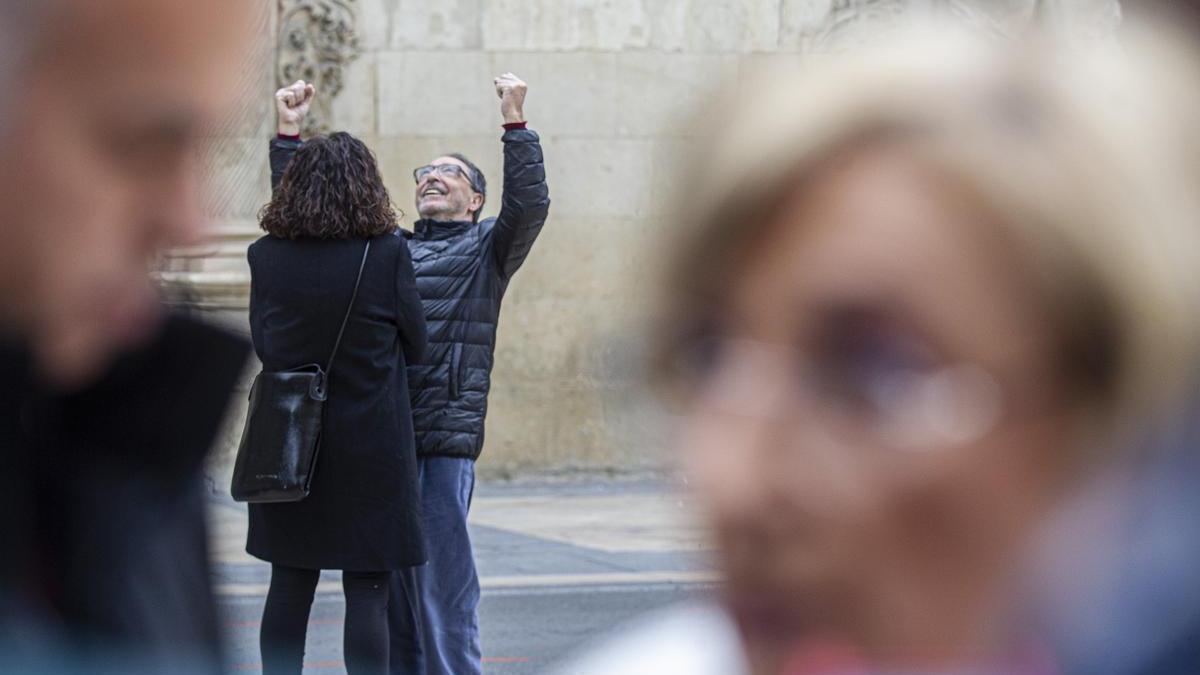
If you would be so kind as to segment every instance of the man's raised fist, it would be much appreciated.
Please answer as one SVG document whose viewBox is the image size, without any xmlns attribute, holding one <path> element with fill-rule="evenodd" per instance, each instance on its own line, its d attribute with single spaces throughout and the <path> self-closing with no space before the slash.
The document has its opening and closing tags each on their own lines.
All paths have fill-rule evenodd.
<svg viewBox="0 0 1200 675">
<path fill-rule="evenodd" d="M 501 111 L 506 124 L 524 122 L 523 106 L 527 90 L 527 84 L 512 73 L 506 73 L 494 79 L 497 94 L 501 101 Z"/>
<path fill-rule="evenodd" d="M 300 134 L 300 128 L 303 121 L 308 112 L 315 93 L 315 88 L 301 79 L 290 85 L 280 89 L 275 93 L 275 97 L 278 116 L 278 130 L 280 134 L 294 136 Z"/>
</svg>

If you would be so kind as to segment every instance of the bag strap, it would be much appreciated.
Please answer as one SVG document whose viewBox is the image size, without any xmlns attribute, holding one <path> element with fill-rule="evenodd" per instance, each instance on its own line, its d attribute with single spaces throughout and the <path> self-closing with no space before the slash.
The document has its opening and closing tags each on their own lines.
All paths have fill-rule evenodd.
<svg viewBox="0 0 1200 675">
<path fill-rule="evenodd" d="M 366 243 L 354 287 L 351 299 L 342 322 L 336 341 L 326 366 L 325 373 L 327 378 L 332 369 L 332 366 L 340 345 L 344 332 L 352 311 L 355 302 L 370 248 L 370 240 L 368 239 Z"/>
</svg>

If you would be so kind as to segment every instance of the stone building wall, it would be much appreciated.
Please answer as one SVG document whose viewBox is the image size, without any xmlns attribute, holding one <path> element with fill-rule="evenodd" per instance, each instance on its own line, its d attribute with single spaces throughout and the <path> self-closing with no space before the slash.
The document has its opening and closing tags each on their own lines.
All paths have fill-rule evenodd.
<svg viewBox="0 0 1200 675">
<path fill-rule="evenodd" d="M 708 105 L 717 86 L 771 60 L 830 50 L 840 41 L 869 39 L 901 16 L 923 13 L 952 14 L 986 32 L 1017 32 L 1036 15 L 1086 33 L 1110 31 L 1120 17 L 1116 0 L 442 0 L 279 0 L 264 38 L 276 51 L 247 71 L 247 80 L 260 82 L 261 100 L 248 103 L 243 122 L 228 131 L 209 161 L 216 191 L 210 207 L 218 226 L 216 243 L 170 260 L 165 277 L 174 292 L 236 324 L 244 323 L 246 273 L 243 248 L 256 236 L 254 214 L 269 197 L 265 147 L 274 121 L 271 95 L 277 83 L 299 77 L 316 81 L 324 106 L 318 108 L 314 124 L 357 133 L 376 151 L 392 199 L 413 219 L 411 170 L 438 155 L 460 150 L 478 163 L 495 186 L 484 213 L 493 215 L 498 205 L 501 172 L 500 117 L 491 82 L 494 75 L 510 70 L 530 82 L 526 116 L 543 138 L 552 200 L 550 219 L 531 256 L 510 287 L 502 316 L 482 471 L 491 474 L 574 467 L 627 469 L 659 465 L 661 456 L 641 412 L 641 398 L 630 394 L 632 328 L 656 262 L 650 243 L 673 212 L 667 199 L 678 158 L 689 140 L 682 130 L 685 114 Z"/>
</svg>

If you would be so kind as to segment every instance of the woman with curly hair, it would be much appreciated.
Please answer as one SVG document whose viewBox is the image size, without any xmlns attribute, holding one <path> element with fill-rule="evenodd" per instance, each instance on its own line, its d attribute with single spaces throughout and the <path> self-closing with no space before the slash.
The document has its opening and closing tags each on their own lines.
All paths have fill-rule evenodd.
<svg viewBox="0 0 1200 675">
<path fill-rule="evenodd" d="M 304 142 L 289 163 L 272 161 L 274 196 L 261 215 L 261 227 L 268 233 L 248 248 L 251 277 L 250 321 L 253 343 L 265 371 L 280 371 L 312 363 L 325 364 L 338 344 L 329 379 L 320 453 L 313 471 L 309 495 L 299 502 L 250 504 L 247 552 L 273 565 L 261 630 L 264 673 L 301 673 L 309 613 L 321 570 L 342 570 L 346 605 L 344 648 L 349 673 L 385 673 L 388 662 L 387 602 L 389 572 L 426 562 L 418 506 L 413 432 L 405 364 L 420 355 L 426 342 L 426 327 L 406 239 L 398 235 L 397 216 L 369 148 L 350 134 L 336 133 Z M 271 142 L 272 160 L 289 155 L 299 143 L 299 124 L 314 94 L 311 86 L 300 82 L 277 92 L 280 137 Z"/>
</svg>

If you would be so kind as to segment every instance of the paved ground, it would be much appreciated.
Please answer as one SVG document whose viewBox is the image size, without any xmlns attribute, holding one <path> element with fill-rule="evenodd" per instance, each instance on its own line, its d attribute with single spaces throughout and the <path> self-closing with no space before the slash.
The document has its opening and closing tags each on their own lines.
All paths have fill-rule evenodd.
<svg viewBox="0 0 1200 675">
<path fill-rule="evenodd" d="M 486 673 L 498 675 L 537 673 L 580 646 L 638 614 L 704 594 L 714 581 L 700 530 L 690 516 L 694 511 L 676 491 L 658 482 L 592 482 L 536 485 L 480 485 L 472 511 L 471 528 L 483 590 L 481 617 Z M 212 505 L 216 581 L 234 672 L 260 672 L 256 635 L 270 567 L 244 554 L 245 506 L 214 498 Z M 344 672 L 341 656 L 342 599 L 338 572 L 324 574 L 310 620 L 306 673 Z"/>
</svg>

